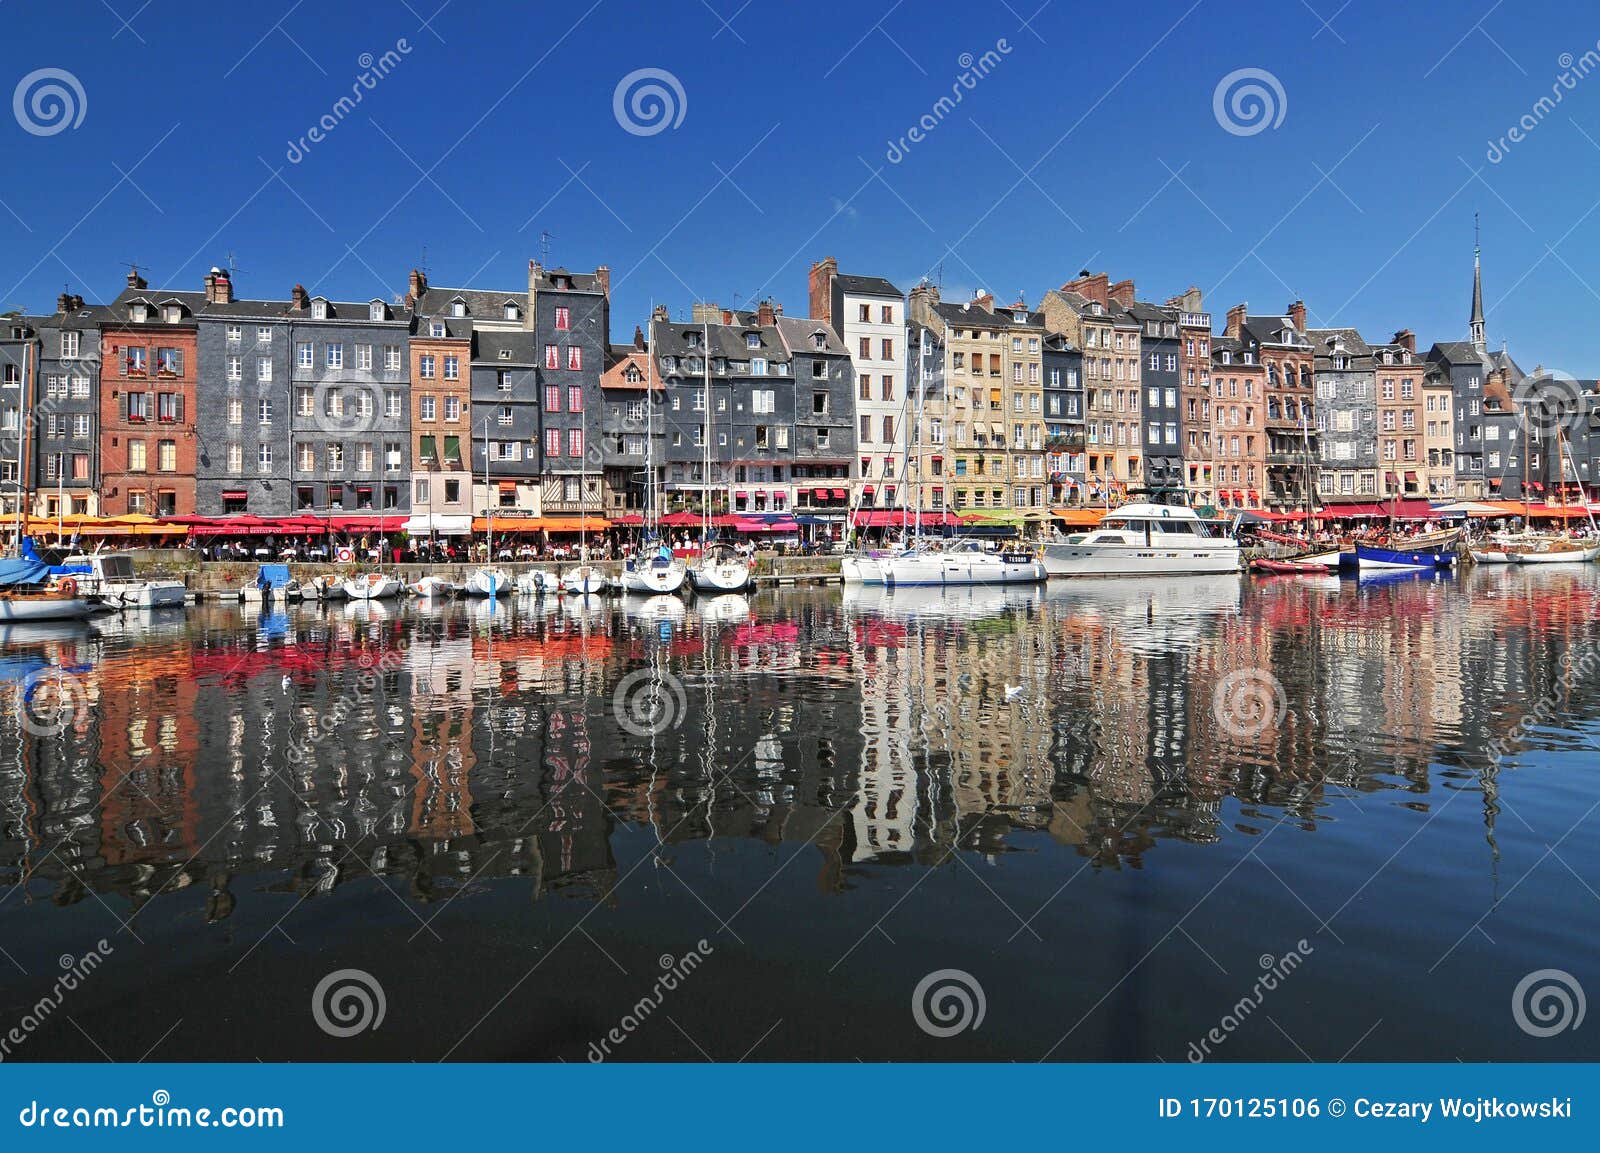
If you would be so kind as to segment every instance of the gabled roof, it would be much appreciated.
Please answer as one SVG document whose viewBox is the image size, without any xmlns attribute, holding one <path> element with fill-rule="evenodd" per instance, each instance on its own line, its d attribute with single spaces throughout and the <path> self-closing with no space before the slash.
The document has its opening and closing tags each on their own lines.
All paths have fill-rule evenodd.
<svg viewBox="0 0 1600 1153">
<path fill-rule="evenodd" d="M 1240 326 L 1257 344 L 1307 348 L 1311 347 L 1310 338 L 1307 334 L 1298 332 L 1292 319 L 1285 315 L 1272 316 L 1246 316 Z"/>
<path fill-rule="evenodd" d="M 649 349 L 636 349 L 632 344 L 611 346 L 612 357 L 608 357 L 608 366 L 600 377 L 600 385 L 603 390 L 610 389 L 625 391 L 659 391 L 665 387 L 659 375 L 652 377 Z M 635 370 L 640 379 L 634 382 L 627 379 L 630 368 Z"/>
<path fill-rule="evenodd" d="M 474 363 L 487 363 L 529 366 L 538 364 L 537 334 L 527 331 L 499 331 L 487 329 L 473 329 L 472 333 L 474 346 L 472 357 Z"/>
<path fill-rule="evenodd" d="M 519 318 L 527 312 L 526 292 L 512 292 L 436 286 L 430 285 L 415 302 L 415 311 L 425 314 L 445 314 L 452 311 L 451 306 L 456 300 L 464 304 L 466 317 L 484 320 L 505 322 L 504 307 L 508 304 L 514 304 L 519 311 Z"/>
<path fill-rule="evenodd" d="M 848 356 L 848 350 L 842 341 L 828 324 L 812 318 L 782 316 L 776 318 L 776 325 L 790 353 L 801 353 Z M 824 344 L 819 348 L 814 340 L 818 334 L 824 337 Z"/>
<path fill-rule="evenodd" d="M 529 268 L 537 282 L 538 291 L 566 291 L 599 294 L 605 292 L 599 279 L 595 274 L 571 272 L 562 267 L 546 270 L 539 269 L 535 266 Z M 556 283 L 559 278 L 565 278 L 570 281 L 570 288 L 557 288 Z"/>
</svg>

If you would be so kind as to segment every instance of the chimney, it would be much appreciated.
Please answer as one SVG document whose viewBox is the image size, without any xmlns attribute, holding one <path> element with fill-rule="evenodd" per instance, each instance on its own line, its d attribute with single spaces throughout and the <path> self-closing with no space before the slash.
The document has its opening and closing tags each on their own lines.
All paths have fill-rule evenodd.
<svg viewBox="0 0 1600 1153">
<path fill-rule="evenodd" d="M 65 314 L 73 310 L 74 298 L 69 294 L 63 293 L 58 295 L 57 306 L 57 310 L 58 314 Z"/>
<path fill-rule="evenodd" d="M 784 312 L 782 304 L 778 302 L 773 302 L 772 309 L 775 318 L 783 318 Z"/>
<path fill-rule="evenodd" d="M 760 302 L 757 312 L 757 322 L 760 326 L 769 327 L 775 324 L 775 315 L 772 303 L 769 298 Z"/>
<path fill-rule="evenodd" d="M 291 308 L 296 311 L 303 311 L 307 309 L 309 302 L 308 293 L 302 284 L 296 284 L 291 291 Z"/>
<path fill-rule="evenodd" d="M 1135 299 L 1135 286 L 1133 280 L 1123 280 L 1109 287 L 1108 293 L 1111 299 L 1116 301 L 1124 307 L 1131 307 Z"/>
<path fill-rule="evenodd" d="M 418 300 L 428 289 L 426 274 L 413 267 L 409 274 L 408 289 L 405 301 L 406 308 L 414 308 Z"/>
<path fill-rule="evenodd" d="M 217 267 L 213 267 L 204 279 L 205 295 L 208 304 L 227 304 L 232 303 L 231 281 L 227 272 Z"/>
<path fill-rule="evenodd" d="M 993 312 L 994 298 L 993 294 L 980 289 L 975 291 L 972 303 L 978 307 L 992 313 Z"/>
<path fill-rule="evenodd" d="M 714 302 L 702 301 L 694 304 L 691 313 L 692 323 L 697 325 L 715 323 L 721 323 L 722 312 Z"/>
<path fill-rule="evenodd" d="M 644 351 L 646 348 L 646 341 L 641 327 L 636 325 L 633 341 L 633 346 L 636 351 Z M 657 309 L 658 313 L 664 309 Z M 651 319 L 657 319 L 657 316 Z"/>
<path fill-rule="evenodd" d="M 832 315 L 832 286 L 837 273 L 837 261 L 833 256 L 827 256 L 822 261 L 812 263 L 808 279 L 810 316 L 832 326 L 835 319 Z"/>
<path fill-rule="evenodd" d="M 1302 300 L 1296 300 L 1289 306 L 1288 315 L 1297 331 L 1301 333 L 1306 333 L 1306 308 Z"/>
<path fill-rule="evenodd" d="M 1401 329 L 1394 334 L 1393 343 L 1400 346 L 1413 353 L 1416 351 L 1416 338 L 1414 332 L 1408 329 Z"/>
<path fill-rule="evenodd" d="M 544 271 L 538 261 L 530 260 L 528 267 L 528 283 L 526 307 L 523 317 L 523 328 L 530 331 L 536 329 L 538 316 L 537 295 Z"/>
<path fill-rule="evenodd" d="M 1190 313 L 1198 313 L 1203 311 L 1202 302 L 1203 298 L 1201 290 L 1196 286 L 1190 286 L 1182 295 L 1171 298 L 1167 301 L 1167 307 Z"/>
<path fill-rule="evenodd" d="M 1108 274 L 1102 272 L 1097 274 L 1083 274 L 1063 285 L 1062 292 L 1074 292 L 1090 300 L 1105 305 L 1110 302 Z"/>
<path fill-rule="evenodd" d="M 140 276 L 136 265 L 130 271 L 127 277 L 126 282 L 127 288 L 137 290 L 145 290 L 148 286 L 144 278 Z"/>
<path fill-rule="evenodd" d="M 908 299 L 908 318 L 927 327 L 934 328 L 934 306 L 940 303 L 940 289 L 935 285 L 921 282 L 910 291 Z"/>
<path fill-rule="evenodd" d="M 1224 333 L 1228 337 L 1237 339 L 1240 335 L 1243 322 L 1248 314 L 1248 304 L 1243 302 L 1229 309 L 1227 315 Z"/>
<path fill-rule="evenodd" d="M 658 305 L 653 309 L 652 316 L 652 323 L 668 323 L 670 319 L 669 311 L 665 305 Z"/>
<path fill-rule="evenodd" d="M 609 298 L 610 288 L 610 275 L 611 271 L 609 266 L 603 265 L 596 268 L 595 277 L 599 283 L 602 293 L 607 298 Z"/>
</svg>

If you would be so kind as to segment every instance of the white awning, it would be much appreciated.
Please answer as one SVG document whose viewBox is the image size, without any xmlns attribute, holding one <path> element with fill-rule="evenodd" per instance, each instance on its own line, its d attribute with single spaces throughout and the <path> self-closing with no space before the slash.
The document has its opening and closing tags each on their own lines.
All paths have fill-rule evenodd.
<svg viewBox="0 0 1600 1153">
<path fill-rule="evenodd" d="M 411 516 L 405 523 L 404 530 L 410 536 L 463 536 L 470 535 L 472 528 L 472 517 L 468 515 L 446 514 L 423 514 Z"/>
</svg>

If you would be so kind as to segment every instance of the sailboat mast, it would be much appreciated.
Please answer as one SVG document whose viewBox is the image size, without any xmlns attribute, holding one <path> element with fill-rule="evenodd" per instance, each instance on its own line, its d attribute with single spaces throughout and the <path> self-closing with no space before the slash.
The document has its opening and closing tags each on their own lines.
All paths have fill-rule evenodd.
<svg viewBox="0 0 1600 1153">
<path fill-rule="evenodd" d="M 702 402 L 704 411 L 703 422 L 702 529 L 701 545 L 703 552 L 710 536 L 711 470 L 711 448 L 712 430 L 709 361 L 709 322 L 703 320 L 702 358 L 703 382 Z"/>
</svg>

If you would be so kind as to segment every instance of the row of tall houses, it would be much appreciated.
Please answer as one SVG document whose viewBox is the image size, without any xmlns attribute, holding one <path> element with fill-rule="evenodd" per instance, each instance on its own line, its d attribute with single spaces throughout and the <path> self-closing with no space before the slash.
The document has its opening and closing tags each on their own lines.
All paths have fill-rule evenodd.
<svg viewBox="0 0 1600 1153">
<path fill-rule="evenodd" d="M 1420 349 L 1408 328 L 1376 343 L 1352 328 L 1309 328 L 1303 301 L 1271 315 L 1230 307 L 1219 332 L 1195 287 L 1159 303 L 1139 299 L 1134 282 L 1085 271 L 1029 303 L 999 304 L 988 291 L 954 302 L 926 282 L 906 292 L 882 277 L 842 273 L 831 255 L 810 268 L 807 317 L 791 317 L 772 299 L 744 312 L 701 301 L 676 314 L 660 306 L 628 343 L 611 344 L 609 268 L 580 273 L 529 262 L 527 284 L 501 291 L 433 286 L 417 269 L 394 297 L 338 302 L 295 286 L 285 299 L 238 299 L 229 271 L 213 268 L 199 290 L 151 289 L 136 269 L 109 305 L 63 293 L 53 315 L 0 317 L 0 504 L 39 515 L 393 513 L 442 533 L 469 531 L 471 517 L 639 513 L 653 490 L 662 509 L 801 515 L 837 527 L 857 508 L 885 518 L 916 508 L 1043 521 L 1050 509 L 1181 490 L 1196 504 L 1281 511 L 1398 499 L 1548 498 L 1576 482 L 1591 497 L 1600 478 L 1600 399 L 1595 382 L 1524 373 L 1506 351 L 1489 349 L 1477 254 L 1466 338 Z"/>
</svg>

